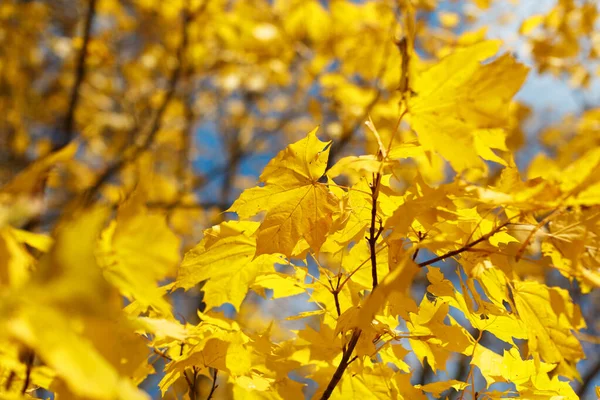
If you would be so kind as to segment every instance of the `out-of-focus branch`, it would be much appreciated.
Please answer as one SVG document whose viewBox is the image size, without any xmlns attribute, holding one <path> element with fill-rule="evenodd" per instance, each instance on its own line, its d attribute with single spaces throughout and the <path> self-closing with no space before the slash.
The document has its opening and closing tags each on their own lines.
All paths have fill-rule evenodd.
<svg viewBox="0 0 600 400">
<path fill-rule="evenodd" d="M 600 374 L 600 357 L 595 363 L 586 373 L 583 377 L 581 386 L 577 390 L 576 392 L 579 397 L 583 398 L 588 388 L 592 383 L 597 375 Z"/>
<path fill-rule="evenodd" d="M 216 201 L 209 201 L 205 202 L 186 203 L 182 202 L 150 202 L 146 203 L 147 208 L 151 208 L 169 210 L 177 209 L 192 210 L 199 210 L 211 208 L 217 208 L 220 210 L 224 210 L 228 208 L 230 204 Z"/>
<path fill-rule="evenodd" d="M 373 108 L 380 99 L 382 92 L 381 88 L 377 85 L 376 88 L 376 92 L 374 96 L 364 109 L 363 113 L 348 127 L 343 132 L 339 139 L 333 142 L 329 155 L 328 164 L 327 169 L 331 168 L 339 155 L 343 150 L 351 141 L 357 131 L 363 123 L 368 117 Z"/>
<path fill-rule="evenodd" d="M 151 146 L 154 141 L 156 135 L 160 129 L 162 122 L 162 118 L 176 91 L 178 82 L 182 74 L 184 62 L 185 53 L 187 49 L 189 36 L 188 27 L 192 17 L 188 8 L 185 8 L 183 12 L 182 32 L 182 36 L 180 44 L 177 50 L 177 65 L 172 72 L 167 85 L 167 91 L 159 107 L 154 114 L 146 135 L 142 143 L 136 145 L 110 166 L 100 175 L 93 186 L 87 191 L 86 196 L 90 199 L 94 197 L 105 183 L 122 169 L 127 164 L 134 161 L 146 150 Z M 204 11 L 209 1 L 205 1 L 202 7 L 196 15 Z"/>
<path fill-rule="evenodd" d="M 80 98 L 80 88 L 85 78 L 86 72 L 86 62 L 87 52 L 91 36 L 91 31 L 96 11 L 97 0 L 89 0 L 89 4 L 84 27 L 82 46 L 79 53 L 75 70 L 75 80 L 71 92 L 67 113 L 65 117 L 61 136 L 57 143 L 55 143 L 53 150 L 55 151 L 60 149 L 67 145 L 72 139 L 74 135 L 74 120 L 75 114 Z"/>
<path fill-rule="evenodd" d="M 343 150 L 351 141 L 357 131 L 367 118 L 381 97 L 383 90 L 380 83 L 387 69 L 389 56 L 391 49 L 395 46 L 393 41 L 385 46 L 381 64 L 373 83 L 373 87 L 375 88 L 375 93 L 372 99 L 365 107 L 362 114 L 351 124 L 347 128 L 343 130 L 342 134 L 339 139 L 334 142 L 330 150 L 327 169 L 331 168 L 339 155 Z M 391 33 L 396 24 L 395 20 L 390 29 Z"/>
<path fill-rule="evenodd" d="M 226 204 L 228 201 L 239 166 L 245 156 L 253 153 L 247 150 L 243 152 L 240 139 L 239 129 L 235 129 L 228 134 L 223 135 L 225 144 L 228 150 L 227 168 L 225 171 L 220 195 L 221 203 Z M 248 124 L 251 114 L 251 106 L 256 102 L 256 96 L 250 93 L 245 93 L 243 96 L 247 104 L 246 108 L 248 111 L 238 123 L 242 130 L 244 125 Z"/>
<path fill-rule="evenodd" d="M 236 155 L 236 161 L 238 164 L 254 154 L 251 150 L 257 148 L 272 134 L 282 130 L 293 121 L 293 117 L 298 110 L 293 109 L 281 117 L 278 124 L 273 128 L 259 132 L 251 139 L 249 143 L 245 144 L 243 148 L 240 146 Z M 183 202 L 183 198 L 179 197 L 176 202 L 168 203 L 149 203 L 148 207 L 171 209 L 177 208 L 190 209 L 194 209 L 206 207 L 216 207 L 222 210 L 228 209 L 229 205 L 227 201 L 213 201 L 194 203 L 192 204 Z M 218 165 L 213 167 L 204 173 L 202 178 L 197 180 L 197 183 L 189 190 L 199 190 L 219 177 L 227 173 L 232 169 L 229 162 L 223 165 Z"/>
</svg>

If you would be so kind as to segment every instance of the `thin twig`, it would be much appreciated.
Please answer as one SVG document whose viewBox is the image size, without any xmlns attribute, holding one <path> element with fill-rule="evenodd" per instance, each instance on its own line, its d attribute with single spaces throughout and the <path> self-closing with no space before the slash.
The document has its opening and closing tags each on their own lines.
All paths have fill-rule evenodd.
<svg viewBox="0 0 600 400">
<path fill-rule="evenodd" d="M 309 253 L 319 268 L 319 272 L 324 273 L 322 272 L 327 272 L 327 276 L 329 287 L 325 286 L 330 292 L 333 295 L 335 303 L 338 318 L 341 314 L 341 308 L 339 300 L 339 294 L 341 290 L 340 285 L 341 275 L 342 274 L 338 273 L 336 286 L 335 288 L 333 284 L 331 278 L 328 274 L 328 270 L 324 268 L 320 263 L 318 259 L 312 251 Z"/>
<path fill-rule="evenodd" d="M 424 267 L 454 256 L 462 253 L 468 250 L 479 243 L 487 240 L 506 226 L 510 223 L 510 219 L 502 224 L 495 228 L 490 232 L 480 237 L 480 238 L 469 243 L 456 250 L 451 251 L 423 262 L 416 264 L 420 267 Z"/>
<path fill-rule="evenodd" d="M 335 307 L 336 305 L 336 311 L 338 315 L 338 317 L 341 316 L 341 308 L 339 300 L 339 278 L 338 280 L 338 288 L 335 289 L 332 293 L 334 297 Z"/>
<path fill-rule="evenodd" d="M 377 212 L 377 204 L 381 179 L 381 173 L 374 175 L 371 187 L 372 197 L 371 224 L 367 240 L 369 244 L 372 270 L 373 290 L 378 286 L 377 265 L 377 254 L 376 247 L 377 241 L 384 229 L 380 220 L 379 228 L 376 228 Z M 321 400 L 325 400 L 329 398 L 342 377 L 349 364 L 357 358 L 350 359 L 361 335 L 362 331 L 356 327 L 351 338 L 347 345 L 343 349 L 342 359 L 321 398 Z M 337 311 L 339 316 L 341 314 L 339 306 L 338 294 L 341 288 L 340 283 L 341 275 L 338 275 L 337 287 L 333 292 Z"/>
<path fill-rule="evenodd" d="M 367 240 L 369 244 L 372 273 L 373 291 L 378 284 L 377 267 L 377 252 L 376 247 L 377 241 L 383 230 L 382 222 L 379 223 L 379 228 L 376 228 L 377 212 L 377 206 L 379 191 L 381 180 L 381 172 L 373 176 L 373 181 L 371 185 L 372 199 L 371 220 L 371 224 Z M 350 359 L 361 335 L 362 331 L 356 327 L 351 338 L 347 345 L 343 349 L 342 359 L 321 398 L 321 400 L 325 400 L 329 398 L 342 377 L 349 364 L 357 358 Z M 341 289 L 340 282 L 341 275 L 338 275 L 337 287 L 333 293 L 338 313 L 340 316 L 338 294 Z"/>
<path fill-rule="evenodd" d="M 469 372 L 465 381 L 466 382 L 468 383 L 469 379 L 472 379 L 471 389 L 472 393 L 472 397 L 474 400 L 477 398 L 475 390 L 475 384 L 473 371 L 473 365 L 471 364 L 469 368 Z M 479 333 L 478 337 L 474 345 L 472 354 L 471 355 L 471 359 L 472 359 L 479 344 L 483 336 L 485 329 L 481 329 Z M 465 392 L 465 390 L 463 390 L 460 397 L 459 396 L 459 400 L 462 400 L 464 396 Z"/>
<path fill-rule="evenodd" d="M 166 360 L 170 362 L 171 360 L 172 362 L 172 358 L 167 355 L 164 351 L 160 351 L 159 349 L 155 348 L 153 348 L 153 352 Z"/>
<path fill-rule="evenodd" d="M 217 208 L 221 210 L 228 209 L 229 205 L 224 203 L 212 201 L 202 202 L 187 203 L 181 202 L 147 202 L 145 206 L 149 208 L 171 210 L 175 209 L 188 210 L 205 210 L 211 208 Z"/>
<path fill-rule="evenodd" d="M 553 218 L 558 215 L 562 214 L 566 210 L 562 207 L 556 209 L 551 213 L 539 222 L 531 231 L 526 239 L 519 248 L 517 252 L 516 261 L 519 261 L 526 249 L 532 239 L 539 230 Z"/>
<path fill-rule="evenodd" d="M 206 400 L 211 400 L 213 396 L 215 391 L 218 387 L 217 382 L 218 369 L 214 368 L 213 369 L 213 380 L 212 384 L 211 389 Z"/>
</svg>

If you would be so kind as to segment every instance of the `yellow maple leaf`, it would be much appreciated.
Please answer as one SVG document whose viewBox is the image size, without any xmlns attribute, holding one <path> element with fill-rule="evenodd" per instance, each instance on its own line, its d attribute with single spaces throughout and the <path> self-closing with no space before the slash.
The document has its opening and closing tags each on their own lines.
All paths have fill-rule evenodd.
<svg viewBox="0 0 600 400">
<path fill-rule="evenodd" d="M 17 236 L 19 231 L 6 225 L 6 227 L 0 228 L 0 286 L 18 287 L 24 284 L 29 277 L 30 271 L 35 259 L 27 252 L 24 245 L 20 243 Z"/>
<path fill-rule="evenodd" d="M 393 378 L 396 373 L 390 368 L 381 368 L 380 365 L 374 364 L 368 358 L 364 360 L 365 365 L 364 368 L 355 367 L 343 376 L 339 384 L 335 389 L 331 397 L 332 400 L 355 399 L 373 399 L 382 400 L 390 398 L 390 390 L 394 386 L 393 382 Z M 327 387 L 322 385 L 321 388 Z"/>
<path fill-rule="evenodd" d="M 488 296 L 495 304 L 484 301 L 475 288 L 472 278 L 467 281 L 468 288 L 461 283 L 463 293 L 458 292 L 452 283 L 446 279 L 438 268 L 429 266 L 427 277 L 431 283 L 426 290 L 436 296 L 439 301 L 447 301 L 449 305 L 462 311 L 473 327 L 490 332 L 501 340 L 514 345 L 513 337 L 526 340 L 527 336 L 523 331 L 523 322 L 514 315 L 507 312 L 502 305 L 502 301 L 506 299 L 499 283 L 493 280 L 494 272 L 503 274 L 492 268 L 485 270 L 479 278 L 482 286 Z M 474 300 L 475 304 L 470 301 L 470 296 Z M 477 313 L 473 310 L 477 306 Z"/>
<path fill-rule="evenodd" d="M 450 380 L 446 381 L 442 381 L 434 382 L 423 385 L 414 386 L 426 392 L 431 393 L 434 397 L 439 398 L 440 394 L 445 391 L 451 388 L 457 391 L 465 390 L 469 385 L 468 383 L 456 380 Z"/>
<path fill-rule="evenodd" d="M 504 351 L 502 356 L 481 345 L 477 345 L 471 361 L 471 365 L 476 365 L 484 377 L 488 387 L 497 382 L 509 382 L 514 383 L 517 390 L 522 398 L 554 398 L 579 399 L 567 381 L 560 381 L 558 376 L 549 377 L 549 373 L 555 369 L 557 365 L 537 361 L 533 359 L 523 360 L 515 347 Z"/>
<path fill-rule="evenodd" d="M 496 148 L 506 151 L 504 132 L 500 130 L 487 131 L 491 128 L 504 128 L 507 124 L 510 100 L 519 89 L 527 74 L 528 68 L 515 62 L 512 56 L 504 55 L 486 65 L 481 63 L 496 54 L 500 46 L 499 41 L 484 41 L 454 52 L 426 70 L 416 75 L 411 88 L 415 93 L 407 103 L 411 126 L 418 134 L 421 145 L 427 150 L 436 151 L 449 161 L 452 167 L 458 172 L 471 167 L 483 168 L 482 158 L 497 162 L 502 160 L 489 149 Z"/>
<path fill-rule="evenodd" d="M 285 262 L 280 256 L 267 254 L 252 258 L 256 252 L 256 242 L 253 236 L 259 224 L 255 222 L 245 221 L 228 221 L 205 231 L 205 236 L 203 240 L 186 254 L 179 270 L 175 286 L 188 289 L 203 281 L 208 281 L 203 285 L 204 301 L 208 309 L 219 306 L 225 303 L 230 303 L 238 310 L 248 291 L 259 275 L 269 272 L 274 272 L 274 264 L 278 262 Z"/>
<path fill-rule="evenodd" d="M 405 256 L 398 265 L 386 275 L 368 297 L 361 308 L 357 318 L 358 327 L 361 329 L 368 329 L 377 313 L 397 295 L 401 295 L 402 302 L 397 302 L 400 310 L 395 310 L 397 314 L 407 314 L 408 310 L 413 310 L 414 301 L 404 301 L 410 297 L 406 295 L 412 282 L 414 277 L 419 269 L 413 261 Z"/>
<path fill-rule="evenodd" d="M 522 282 L 515 281 L 513 295 L 517 313 L 526 322 L 525 327 L 529 338 L 528 345 L 530 353 L 539 354 L 545 362 L 558 364 L 557 372 L 570 378 L 578 378 L 578 374 L 574 364 L 585 356 L 579 341 L 571 331 L 582 329 L 586 326 L 578 306 L 572 302 L 567 291 L 559 288 L 550 288 L 534 281 Z"/>
<path fill-rule="evenodd" d="M 410 313 L 410 321 L 407 321 L 407 326 L 414 339 L 409 339 L 412 349 L 419 360 L 423 365 L 425 357 L 434 372 L 438 369 L 445 370 L 447 361 L 452 352 L 458 352 L 468 355 L 472 354 L 473 348 L 476 343 L 467 330 L 460 325 L 448 314 L 449 308 L 448 304 L 438 300 L 431 302 L 425 295 L 420 305 L 418 313 Z M 443 321 L 447 318 L 451 324 L 447 325 Z"/>
<path fill-rule="evenodd" d="M 260 289 L 269 289 L 273 290 L 272 298 L 275 299 L 292 296 L 305 293 L 304 280 L 306 273 L 304 270 L 297 270 L 296 277 L 281 273 L 270 273 L 257 276 L 254 282 L 253 290 L 257 291 Z"/>
<path fill-rule="evenodd" d="M 260 177 L 260 181 L 265 183 L 265 187 L 257 187 L 245 190 L 242 194 L 227 211 L 236 212 L 240 218 L 246 219 L 262 211 L 268 211 L 257 232 L 256 255 L 279 253 L 283 254 L 289 258 L 299 240 L 303 237 L 317 253 L 325 240 L 333 221 L 332 215 L 337 208 L 337 200 L 319 180 L 326 170 L 330 142 L 324 143 L 317 138 L 315 129 L 309 133 L 307 137 L 289 146 L 268 163 Z"/>
</svg>

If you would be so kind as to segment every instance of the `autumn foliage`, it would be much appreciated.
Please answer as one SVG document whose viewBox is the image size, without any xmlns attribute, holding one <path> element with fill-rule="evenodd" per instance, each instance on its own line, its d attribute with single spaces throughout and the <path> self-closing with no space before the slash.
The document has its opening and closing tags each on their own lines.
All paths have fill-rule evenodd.
<svg viewBox="0 0 600 400">
<path fill-rule="evenodd" d="M 597 3 L 564 0 L 520 23 L 520 38 L 532 52 L 529 62 L 519 61 L 507 45 L 475 28 L 476 20 L 494 14 L 493 1 L 462 2 L 463 8 L 432 0 L 330 1 L 137 1 L 83 0 L 70 13 L 60 1 L 9 1 L 0 4 L 0 170 L 0 399 L 54 398 L 59 399 L 403 399 L 592 399 L 598 370 L 600 261 L 600 108 L 587 104 L 581 112 L 541 130 L 538 146 L 547 150 L 517 163 L 521 149 L 532 149 L 523 122 L 535 112 L 514 98 L 533 73 L 554 75 L 583 93 L 599 77 L 593 67 L 600 56 Z"/>
</svg>

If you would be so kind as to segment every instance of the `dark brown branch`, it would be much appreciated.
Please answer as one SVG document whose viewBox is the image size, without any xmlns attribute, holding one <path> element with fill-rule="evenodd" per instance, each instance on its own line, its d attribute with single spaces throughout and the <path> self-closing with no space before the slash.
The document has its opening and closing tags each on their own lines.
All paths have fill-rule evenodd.
<svg viewBox="0 0 600 400">
<path fill-rule="evenodd" d="M 242 160 L 242 152 L 240 147 L 239 138 L 236 136 L 231 139 L 228 145 L 229 149 L 228 168 L 226 169 L 225 174 L 221 188 L 221 203 L 227 204 L 237 171 Z"/>
<path fill-rule="evenodd" d="M 90 0 L 87 13 L 84 27 L 82 47 L 79 53 L 75 70 L 75 80 L 72 88 L 68 107 L 64 122 L 62 135 L 58 143 L 56 143 L 53 150 L 56 151 L 66 146 L 72 139 L 74 135 L 73 129 L 75 113 L 80 99 L 80 88 L 85 78 L 86 72 L 86 61 L 93 23 L 96 11 L 97 0 Z"/>
<path fill-rule="evenodd" d="M 362 331 L 357 328 L 353 333 L 348 345 L 344 351 L 340 363 L 328 385 L 321 397 L 321 400 L 329 399 L 350 363 L 350 358 L 356 346 L 361 335 Z"/>
<path fill-rule="evenodd" d="M 456 250 L 451 251 L 423 262 L 416 264 L 420 267 L 424 267 L 457 255 L 468 250 L 478 244 L 488 239 L 510 223 L 510 219 L 494 229 L 490 232 L 480 237 L 480 238 L 469 243 Z"/>
<path fill-rule="evenodd" d="M 214 368 L 213 369 L 213 380 L 212 384 L 211 389 L 208 395 L 207 400 L 211 400 L 213 396 L 215 391 L 218 387 L 217 382 L 218 369 Z"/>
<path fill-rule="evenodd" d="M 336 311 L 338 315 L 338 317 L 341 316 L 341 308 L 339 300 L 339 292 L 340 291 L 336 290 L 333 292 L 332 293 L 334 297 L 334 300 L 336 308 Z"/>
<path fill-rule="evenodd" d="M 369 245 L 370 253 L 373 290 L 375 289 L 378 284 L 376 251 L 376 243 L 382 231 L 381 223 L 379 229 L 376 228 L 377 210 L 377 203 L 381 178 L 381 174 L 374 175 L 373 182 L 371 185 L 372 198 L 371 217 L 371 222 L 369 232 L 369 236 L 367 239 Z"/>
</svg>

